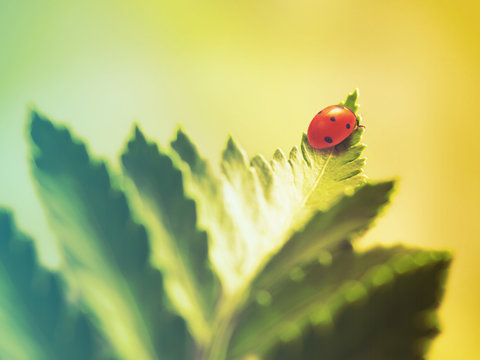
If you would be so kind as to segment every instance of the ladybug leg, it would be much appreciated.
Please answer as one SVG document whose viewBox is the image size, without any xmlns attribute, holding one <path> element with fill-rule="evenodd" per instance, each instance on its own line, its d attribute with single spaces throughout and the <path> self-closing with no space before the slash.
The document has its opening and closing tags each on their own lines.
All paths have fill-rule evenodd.
<svg viewBox="0 0 480 360">
<path fill-rule="evenodd" d="M 364 125 L 360 125 L 358 118 L 357 117 L 356 122 L 357 127 L 365 128 L 365 126 Z"/>
</svg>

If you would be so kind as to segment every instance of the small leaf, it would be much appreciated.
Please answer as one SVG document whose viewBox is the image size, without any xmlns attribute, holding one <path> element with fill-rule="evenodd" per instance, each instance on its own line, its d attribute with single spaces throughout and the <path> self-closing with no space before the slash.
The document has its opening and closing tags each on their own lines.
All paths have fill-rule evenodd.
<svg viewBox="0 0 480 360">
<path fill-rule="evenodd" d="M 57 275 L 49 272 L 39 265 L 32 240 L 27 237 L 16 229 L 11 214 L 5 210 L 0 208 L 0 359 L 29 360 L 74 359 L 80 360 L 104 358 L 106 354 L 96 332 L 87 318 L 68 303 L 63 291 L 61 282 Z"/>
<path fill-rule="evenodd" d="M 358 98 L 359 92 L 358 88 L 357 90 L 356 88 L 352 93 L 348 94 L 348 95 L 345 101 L 340 103 L 340 105 L 342 105 L 350 109 L 351 110 L 355 113 L 358 111 L 360 105 L 356 104 Z"/>
<path fill-rule="evenodd" d="M 38 191 L 48 216 L 49 222 L 60 244 L 68 271 L 67 281 L 79 292 L 85 304 L 93 312 L 120 359 L 186 359 L 190 350 L 191 342 L 183 319 L 171 313 L 163 301 L 163 281 L 161 273 L 150 265 L 148 239 L 144 228 L 134 222 L 124 194 L 112 186 L 110 177 L 104 163 L 90 160 L 85 145 L 72 137 L 67 129 L 55 126 L 43 116 L 33 111 L 31 122 L 31 136 L 34 156 L 32 168 Z"/>
<path fill-rule="evenodd" d="M 171 300 L 188 323 L 197 341 L 204 344 L 208 342 L 212 331 L 210 324 L 218 295 L 219 281 L 210 267 L 207 234 L 197 227 L 197 214 L 195 202 L 186 195 L 183 184 L 188 174 L 188 169 L 182 173 L 179 167 L 182 163 L 177 157 L 176 153 L 169 154 L 158 149 L 156 144 L 148 142 L 138 127 L 121 158 L 126 172 L 134 182 L 142 201 L 142 216 L 149 232 L 152 236 L 155 254 L 161 254 L 157 262 L 163 270 L 167 290 L 170 290 Z"/>
<path fill-rule="evenodd" d="M 408 249 L 399 246 L 391 248 L 375 248 L 364 253 L 342 252 L 334 256 L 333 264 L 326 266 L 317 262 L 304 268 L 305 275 L 300 282 L 292 281 L 279 282 L 269 288 L 270 304 L 266 306 L 253 300 L 242 314 L 231 344 L 229 359 L 238 359 L 247 354 L 257 354 L 266 359 L 320 359 L 324 360 L 359 359 L 421 359 L 426 345 L 438 331 L 433 312 L 438 305 L 442 294 L 446 271 L 450 262 L 450 255 L 446 253 Z"/>
</svg>

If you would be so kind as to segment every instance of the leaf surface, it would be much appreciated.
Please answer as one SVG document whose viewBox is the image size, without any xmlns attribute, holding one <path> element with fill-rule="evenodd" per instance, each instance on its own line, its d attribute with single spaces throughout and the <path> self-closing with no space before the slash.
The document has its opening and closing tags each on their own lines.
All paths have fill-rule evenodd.
<svg viewBox="0 0 480 360">
<path fill-rule="evenodd" d="M 105 163 L 91 160 L 84 144 L 73 138 L 66 128 L 54 125 L 42 115 L 33 111 L 30 131 L 33 155 L 32 172 L 50 224 L 60 244 L 65 260 L 65 266 L 69 273 L 67 279 L 77 290 L 88 308 L 93 312 L 99 325 L 117 352 L 118 357 L 124 359 L 147 359 L 178 360 L 187 358 L 191 347 L 191 341 L 183 319 L 170 311 L 164 300 L 163 279 L 161 273 L 150 264 L 150 247 L 145 229 L 134 221 L 124 194 L 113 186 Z"/>
<path fill-rule="evenodd" d="M 43 268 L 39 263 L 34 249 L 32 240 L 18 230 L 14 224 L 12 215 L 4 209 L 0 208 L 0 359 L 35 360 L 68 359 L 76 360 L 93 359 L 102 359 L 106 354 L 98 339 L 98 334 L 88 319 L 66 300 L 59 277 Z"/>
<path fill-rule="evenodd" d="M 153 239 L 154 253 L 160 255 L 157 262 L 162 269 L 165 277 L 166 288 L 170 290 L 171 300 L 177 307 L 179 311 L 187 320 L 198 342 L 208 343 L 212 330 L 210 325 L 219 291 L 219 280 L 210 265 L 207 234 L 197 227 L 197 214 L 195 202 L 187 196 L 183 185 L 189 169 L 180 169 L 181 162 L 176 159 L 175 153 L 169 154 L 159 149 L 156 144 L 148 142 L 137 126 L 134 134 L 121 158 L 125 171 L 134 182 L 142 202 L 141 215 Z"/>
<path fill-rule="evenodd" d="M 424 344 L 437 333 L 436 322 L 429 321 L 441 297 L 446 271 L 450 262 L 449 253 L 408 249 L 398 246 L 391 248 L 375 248 L 364 253 L 345 251 L 334 253 L 324 252 L 317 262 L 292 272 L 289 279 L 271 286 L 268 291 L 260 291 L 238 319 L 239 323 L 232 340 L 228 358 L 236 359 L 249 354 L 257 354 L 266 359 L 320 359 L 324 360 L 357 359 L 419 359 L 424 351 Z"/>
<path fill-rule="evenodd" d="M 349 242 L 369 229 L 383 208 L 389 203 L 390 197 L 395 185 L 395 181 L 376 182 L 372 182 L 362 185 L 356 189 L 352 195 L 345 195 L 327 211 L 318 211 L 311 217 L 304 227 L 292 235 L 282 248 L 269 259 L 265 266 L 257 275 L 252 284 L 252 289 L 261 289 L 267 287 L 288 274 L 293 268 L 306 265 L 315 260 L 322 251 L 331 251 L 340 246 L 345 242 Z"/>
<path fill-rule="evenodd" d="M 302 229 L 294 233 L 278 252 L 271 257 L 256 275 L 250 284 L 249 288 L 230 301 L 236 305 L 231 314 L 232 321 L 228 324 L 224 324 L 225 328 L 212 344 L 211 359 L 220 358 L 228 351 L 225 346 L 232 332 L 247 334 L 256 342 L 261 337 L 263 343 L 268 344 L 267 333 L 261 323 L 262 316 L 254 316 L 237 326 L 235 318 L 243 316 L 253 301 L 257 300 L 268 305 L 271 291 L 285 282 L 289 283 L 291 279 L 301 280 L 304 275 L 304 268 L 317 261 L 320 256 L 334 252 L 351 249 L 351 240 L 369 228 L 381 209 L 388 203 L 394 182 L 388 181 L 377 183 L 369 183 L 361 186 L 351 195 L 345 195 L 328 210 L 315 213 Z M 248 341 L 240 341 L 239 350 L 233 351 L 247 355 L 246 351 L 250 351 L 253 345 Z M 271 331 L 276 328 L 269 323 Z M 287 307 L 285 315 L 289 312 Z M 343 279 L 339 278 L 340 284 Z"/>
<path fill-rule="evenodd" d="M 286 325 L 283 341 L 279 342 L 265 354 L 264 358 L 278 360 L 295 358 L 305 360 L 314 359 L 335 360 L 350 359 L 354 360 L 383 359 L 401 360 L 406 359 L 424 359 L 430 342 L 439 332 L 436 311 L 443 295 L 446 277 L 451 260 L 450 254 L 446 252 L 404 249 L 399 247 L 391 249 L 375 249 L 351 259 L 341 260 L 342 271 L 351 271 L 353 282 L 344 282 L 336 292 L 333 288 L 327 299 L 309 315 L 309 322 L 299 330 L 302 321 L 297 322 L 297 333 Z M 318 283 L 319 294 L 323 289 L 324 281 Z M 370 267 L 361 268 L 362 263 L 368 264 L 370 260 Z M 328 277 L 324 272 L 316 276 Z M 372 256 L 378 257 L 379 261 L 372 260 Z M 293 288 L 288 291 L 294 291 L 299 288 Z"/>
</svg>

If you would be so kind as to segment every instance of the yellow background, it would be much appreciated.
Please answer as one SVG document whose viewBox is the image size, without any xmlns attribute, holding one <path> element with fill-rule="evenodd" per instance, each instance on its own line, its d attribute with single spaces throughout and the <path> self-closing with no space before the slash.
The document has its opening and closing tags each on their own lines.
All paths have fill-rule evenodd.
<svg viewBox="0 0 480 360">
<path fill-rule="evenodd" d="M 21 227 L 35 236 L 42 246 L 43 259 L 55 265 L 55 252 L 47 226 L 29 179 L 24 131 L 26 104 L 32 102 L 55 119 L 71 124 L 76 133 L 88 140 L 93 154 L 108 158 L 114 163 L 134 120 L 138 121 L 148 134 L 166 144 L 178 122 L 183 125 L 206 155 L 217 162 L 227 134 L 232 133 L 251 155 L 258 152 L 270 156 L 277 146 L 286 149 L 299 141 L 313 115 L 323 107 L 344 99 L 346 93 L 358 87 L 366 132 L 368 175 L 374 179 L 401 176 L 400 188 L 389 211 L 361 244 L 405 242 L 417 246 L 454 249 L 455 258 L 448 284 L 448 291 L 440 313 L 444 331 L 434 344 L 429 358 L 435 360 L 476 359 L 480 333 L 480 290 L 477 285 L 480 273 L 479 162 L 480 154 L 479 133 L 480 29 L 480 1 L 358 0 L 326 1 L 302 0 L 130 1 L 0 0 L 0 202 L 14 208 Z"/>
</svg>

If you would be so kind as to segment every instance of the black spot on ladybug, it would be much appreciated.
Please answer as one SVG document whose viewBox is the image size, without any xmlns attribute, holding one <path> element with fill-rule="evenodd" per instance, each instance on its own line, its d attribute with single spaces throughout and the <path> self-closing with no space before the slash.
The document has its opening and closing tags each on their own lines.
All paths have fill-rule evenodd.
<svg viewBox="0 0 480 360">
<path fill-rule="evenodd" d="M 331 137 L 327 136 L 323 139 L 328 143 L 332 143 L 332 141 L 333 141 Z"/>
<path fill-rule="evenodd" d="M 351 125 L 347 123 L 346 126 L 347 129 L 350 129 Z"/>
<path fill-rule="evenodd" d="M 335 117 L 330 117 L 330 119 L 333 123 L 334 122 L 336 121 Z"/>
<path fill-rule="evenodd" d="M 320 114 L 323 112 L 321 111 L 319 112 L 317 113 Z"/>
</svg>

